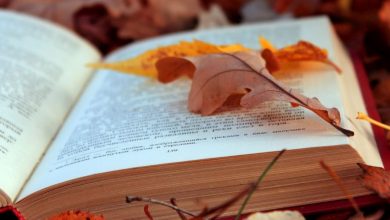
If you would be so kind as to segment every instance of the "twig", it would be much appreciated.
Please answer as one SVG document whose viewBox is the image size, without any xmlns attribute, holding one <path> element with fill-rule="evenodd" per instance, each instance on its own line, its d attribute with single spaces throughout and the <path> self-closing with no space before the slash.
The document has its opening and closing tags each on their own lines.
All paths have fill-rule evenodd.
<svg viewBox="0 0 390 220">
<path fill-rule="evenodd" d="M 179 216 L 181 220 L 187 220 L 187 218 L 183 215 L 184 214 L 179 211 L 177 211 L 177 213 Z M 178 207 L 176 201 L 176 199 L 175 198 L 171 198 L 170 200 L 171 204 L 177 207 Z"/>
<path fill-rule="evenodd" d="M 151 198 L 147 198 L 138 196 L 127 196 L 126 198 L 126 202 L 129 203 L 135 202 L 136 201 L 140 201 L 150 203 L 157 204 L 168 207 L 174 210 L 188 215 L 194 217 L 196 217 L 196 215 L 186 210 L 180 208 L 176 206 L 169 203 Z"/>
<path fill-rule="evenodd" d="M 273 159 L 259 177 L 256 182 L 254 186 L 249 192 L 246 197 L 237 214 L 235 218 L 235 220 L 239 220 L 243 211 L 245 207 L 249 201 L 251 197 L 254 192 L 258 187 L 260 183 L 264 178 L 269 171 L 286 150 L 284 149 L 283 149 Z"/>
<path fill-rule="evenodd" d="M 204 209 L 197 217 L 203 218 L 210 215 L 214 213 L 216 213 L 212 218 L 211 216 L 210 220 L 216 219 L 228 208 L 233 204 L 246 195 L 255 188 L 255 184 L 253 183 L 246 188 L 238 194 L 232 198 L 217 206 L 209 209 L 207 208 Z"/>
<path fill-rule="evenodd" d="M 356 202 L 353 197 L 347 189 L 343 183 L 341 179 L 335 171 L 334 169 L 329 166 L 323 161 L 321 159 L 320 163 L 321 167 L 328 172 L 329 176 L 334 180 L 344 195 L 349 201 L 352 205 L 356 212 L 358 218 L 364 220 L 365 218 L 363 214 L 359 208 Z"/>
</svg>

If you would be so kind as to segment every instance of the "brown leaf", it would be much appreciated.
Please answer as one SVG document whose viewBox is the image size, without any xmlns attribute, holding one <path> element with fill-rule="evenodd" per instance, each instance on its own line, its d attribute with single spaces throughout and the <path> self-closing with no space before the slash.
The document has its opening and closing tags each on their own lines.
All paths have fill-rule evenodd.
<svg viewBox="0 0 390 220">
<path fill-rule="evenodd" d="M 365 165 L 367 164 L 358 163 L 359 166 L 364 172 L 362 176 L 362 181 L 365 186 L 370 189 L 377 193 L 380 197 L 388 199 L 390 198 L 390 172 L 383 169 L 384 168 Z"/>
<path fill-rule="evenodd" d="M 280 69 L 280 65 L 278 60 L 275 56 L 271 49 L 265 48 L 267 49 L 265 49 L 261 51 L 261 55 L 266 61 L 266 68 L 272 73 L 278 71 Z"/>
<path fill-rule="evenodd" d="M 249 108 L 253 107 L 267 101 L 284 101 L 296 104 L 304 107 L 312 111 L 336 128 L 348 136 L 353 135 L 353 132 L 340 127 L 340 116 L 339 111 L 335 108 L 327 108 L 321 104 L 317 98 L 309 98 L 299 94 L 296 90 L 289 88 L 276 80 L 268 71 L 265 66 L 265 62 L 258 53 L 252 51 L 247 52 L 212 54 L 189 58 L 168 57 L 160 60 L 156 63 L 156 67 L 159 73 L 159 79 L 171 79 L 163 82 L 168 82 L 173 80 L 178 77 L 180 73 L 189 74 L 185 71 L 175 72 L 179 69 L 186 70 L 194 69 L 193 80 L 188 101 L 188 107 L 190 111 L 204 115 L 210 115 L 223 105 L 223 104 L 232 94 L 244 94 L 240 102 L 241 106 Z"/>
</svg>

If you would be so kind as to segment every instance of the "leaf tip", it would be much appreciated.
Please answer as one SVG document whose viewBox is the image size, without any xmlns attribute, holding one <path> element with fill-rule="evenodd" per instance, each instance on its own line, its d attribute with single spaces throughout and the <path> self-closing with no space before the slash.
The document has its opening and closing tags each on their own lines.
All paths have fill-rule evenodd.
<svg viewBox="0 0 390 220">
<path fill-rule="evenodd" d="M 367 115 L 361 112 L 358 112 L 356 118 L 357 119 L 363 119 L 367 118 Z"/>
</svg>

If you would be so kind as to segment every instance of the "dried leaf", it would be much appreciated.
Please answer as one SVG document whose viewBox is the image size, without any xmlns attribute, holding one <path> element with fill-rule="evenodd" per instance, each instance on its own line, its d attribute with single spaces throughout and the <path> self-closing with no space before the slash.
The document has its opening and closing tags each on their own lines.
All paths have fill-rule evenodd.
<svg viewBox="0 0 390 220">
<path fill-rule="evenodd" d="M 104 217 L 101 215 L 95 215 L 88 212 L 82 211 L 68 211 L 58 215 L 50 217 L 49 220 L 104 220 Z"/>
<path fill-rule="evenodd" d="M 284 47 L 280 49 L 276 49 L 270 42 L 263 38 L 260 38 L 259 41 L 263 48 L 268 50 L 274 54 L 274 56 L 278 62 L 287 62 L 310 61 L 316 61 L 331 65 L 339 73 L 341 73 L 341 69 L 335 64 L 330 60 L 328 59 L 328 55 L 326 50 L 320 48 L 309 42 L 305 41 L 300 41 L 296 44 Z M 269 62 L 266 56 L 265 59 Z"/>
<path fill-rule="evenodd" d="M 159 79 L 164 79 L 163 82 L 169 82 L 181 75 L 193 75 L 193 80 L 188 101 L 188 108 L 190 111 L 204 115 L 210 115 L 223 105 L 229 96 L 236 94 L 243 94 L 240 103 L 241 106 L 249 108 L 266 101 L 284 101 L 296 104 L 304 107 L 316 113 L 317 115 L 348 136 L 352 136 L 353 132 L 340 127 L 340 112 L 335 108 L 327 108 L 321 104 L 317 98 L 309 98 L 275 80 L 265 67 L 265 62 L 258 53 L 251 51 L 246 52 L 211 54 L 189 58 L 168 57 L 160 60 L 156 63 L 159 74 Z"/>
<path fill-rule="evenodd" d="M 388 199 L 390 198 L 390 172 L 383 169 L 384 168 L 365 165 L 367 164 L 358 163 L 359 166 L 364 172 L 362 176 L 362 181 L 365 186 L 370 189 L 377 193 L 380 197 Z"/>
<path fill-rule="evenodd" d="M 179 57 L 196 56 L 213 53 L 230 52 L 245 51 L 250 50 L 239 44 L 225 45 L 215 45 L 198 40 L 193 40 L 192 42 L 182 41 L 177 44 L 170 45 L 147 51 L 139 56 L 123 61 L 116 62 L 112 63 L 96 63 L 88 65 L 93 68 L 102 69 L 109 69 L 121 72 L 140 75 L 150 77 L 157 77 L 157 71 L 155 67 L 155 63 L 159 60 L 166 57 Z"/>
<path fill-rule="evenodd" d="M 276 211 L 264 213 L 260 212 L 254 213 L 250 215 L 245 219 L 247 220 L 282 220 L 280 219 L 287 220 L 305 220 L 304 216 L 300 213 L 297 211 L 290 211 L 286 210 L 288 211 Z"/>
<path fill-rule="evenodd" d="M 274 53 L 269 49 L 267 48 L 263 50 L 262 49 L 261 54 L 262 58 L 266 60 L 266 67 L 270 73 L 276 72 L 276 71 L 280 70 L 280 65 L 278 59 L 276 58 Z"/>
</svg>

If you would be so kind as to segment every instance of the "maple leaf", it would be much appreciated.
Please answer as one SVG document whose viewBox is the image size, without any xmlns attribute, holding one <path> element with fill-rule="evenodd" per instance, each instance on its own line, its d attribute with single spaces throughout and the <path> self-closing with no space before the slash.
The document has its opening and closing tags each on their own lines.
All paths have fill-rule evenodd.
<svg viewBox="0 0 390 220">
<path fill-rule="evenodd" d="M 338 73 L 342 72 L 340 68 L 328 58 L 328 54 L 326 50 L 322 49 L 311 43 L 306 41 L 299 41 L 295 44 L 284 47 L 280 49 L 276 49 L 271 43 L 264 38 L 260 37 L 259 41 L 263 48 L 262 54 L 268 63 L 269 62 L 273 63 L 273 66 L 276 66 L 275 62 L 288 62 L 311 61 L 316 61 L 331 65 Z M 274 70 L 275 71 L 279 69 L 271 69 L 270 71 Z M 265 56 L 264 53 L 268 53 Z"/>
<path fill-rule="evenodd" d="M 353 132 L 340 127 L 340 112 L 335 108 L 327 108 L 321 104 L 317 98 L 309 98 L 302 95 L 297 91 L 286 86 L 276 80 L 268 71 L 265 66 L 265 61 L 257 52 L 251 51 L 246 52 L 228 53 L 210 54 L 201 56 L 180 58 L 176 57 L 169 57 L 161 59 L 155 64 L 159 73 L 159 80 L 166 83 L 172 81 L 182 75 L 188 75 L 193 76 L 193 80 L 188 100 L 188 108 L 190 111 L 204 115 L 210 115 L 223 105 L 226 100 L 233 94 L 244 94 L 240 100 L 240 105 L 248 108 L 253 107 L 265 101 L 286 101 L 307 108 L 348 136 L 352 136 Z"/>
<path fill-rule="evenodd" d="M 360 163 L 358 163 L 359 167 L 364 171 L 363 176 L 362 174 L 361 179 L 364 185 L 375 192 L 381 197 L 386 199 L 390 199 L 390 172 L 385 170 L 384 169 L 380 167 L 376 167 Z"/>
<path fill-rule="evenodd" d="M 88 212 L 82 211 L 66 211 L 66 212 L 50 217 L 49 220 L 104 220 L 104 217 L 100 215 L 95 215 Z"/>
<path fill-rule="evenodd" d="M 197 56 L 207 54 L 226 52 L 248 51 L 248 49 L 239 44 L 223 45 L 215 45 L 198 40 L 193 40 L 192 42 L 182 41 L 177 44 L 166 46 L 161 47 L 151 50 L 149 50 L 133 58 L 126 60 L 117 62 L 109 63 L 94 63 L 89 65 L 90 67 L 98 69 L 108 69 L 117 71 L 125 73 L 135 74 L 154 78 L 157 77 L 157 71 L 155 67 L 156 62 L 161 59 L 167 57 L 178 57 Z"/>
</svg>

